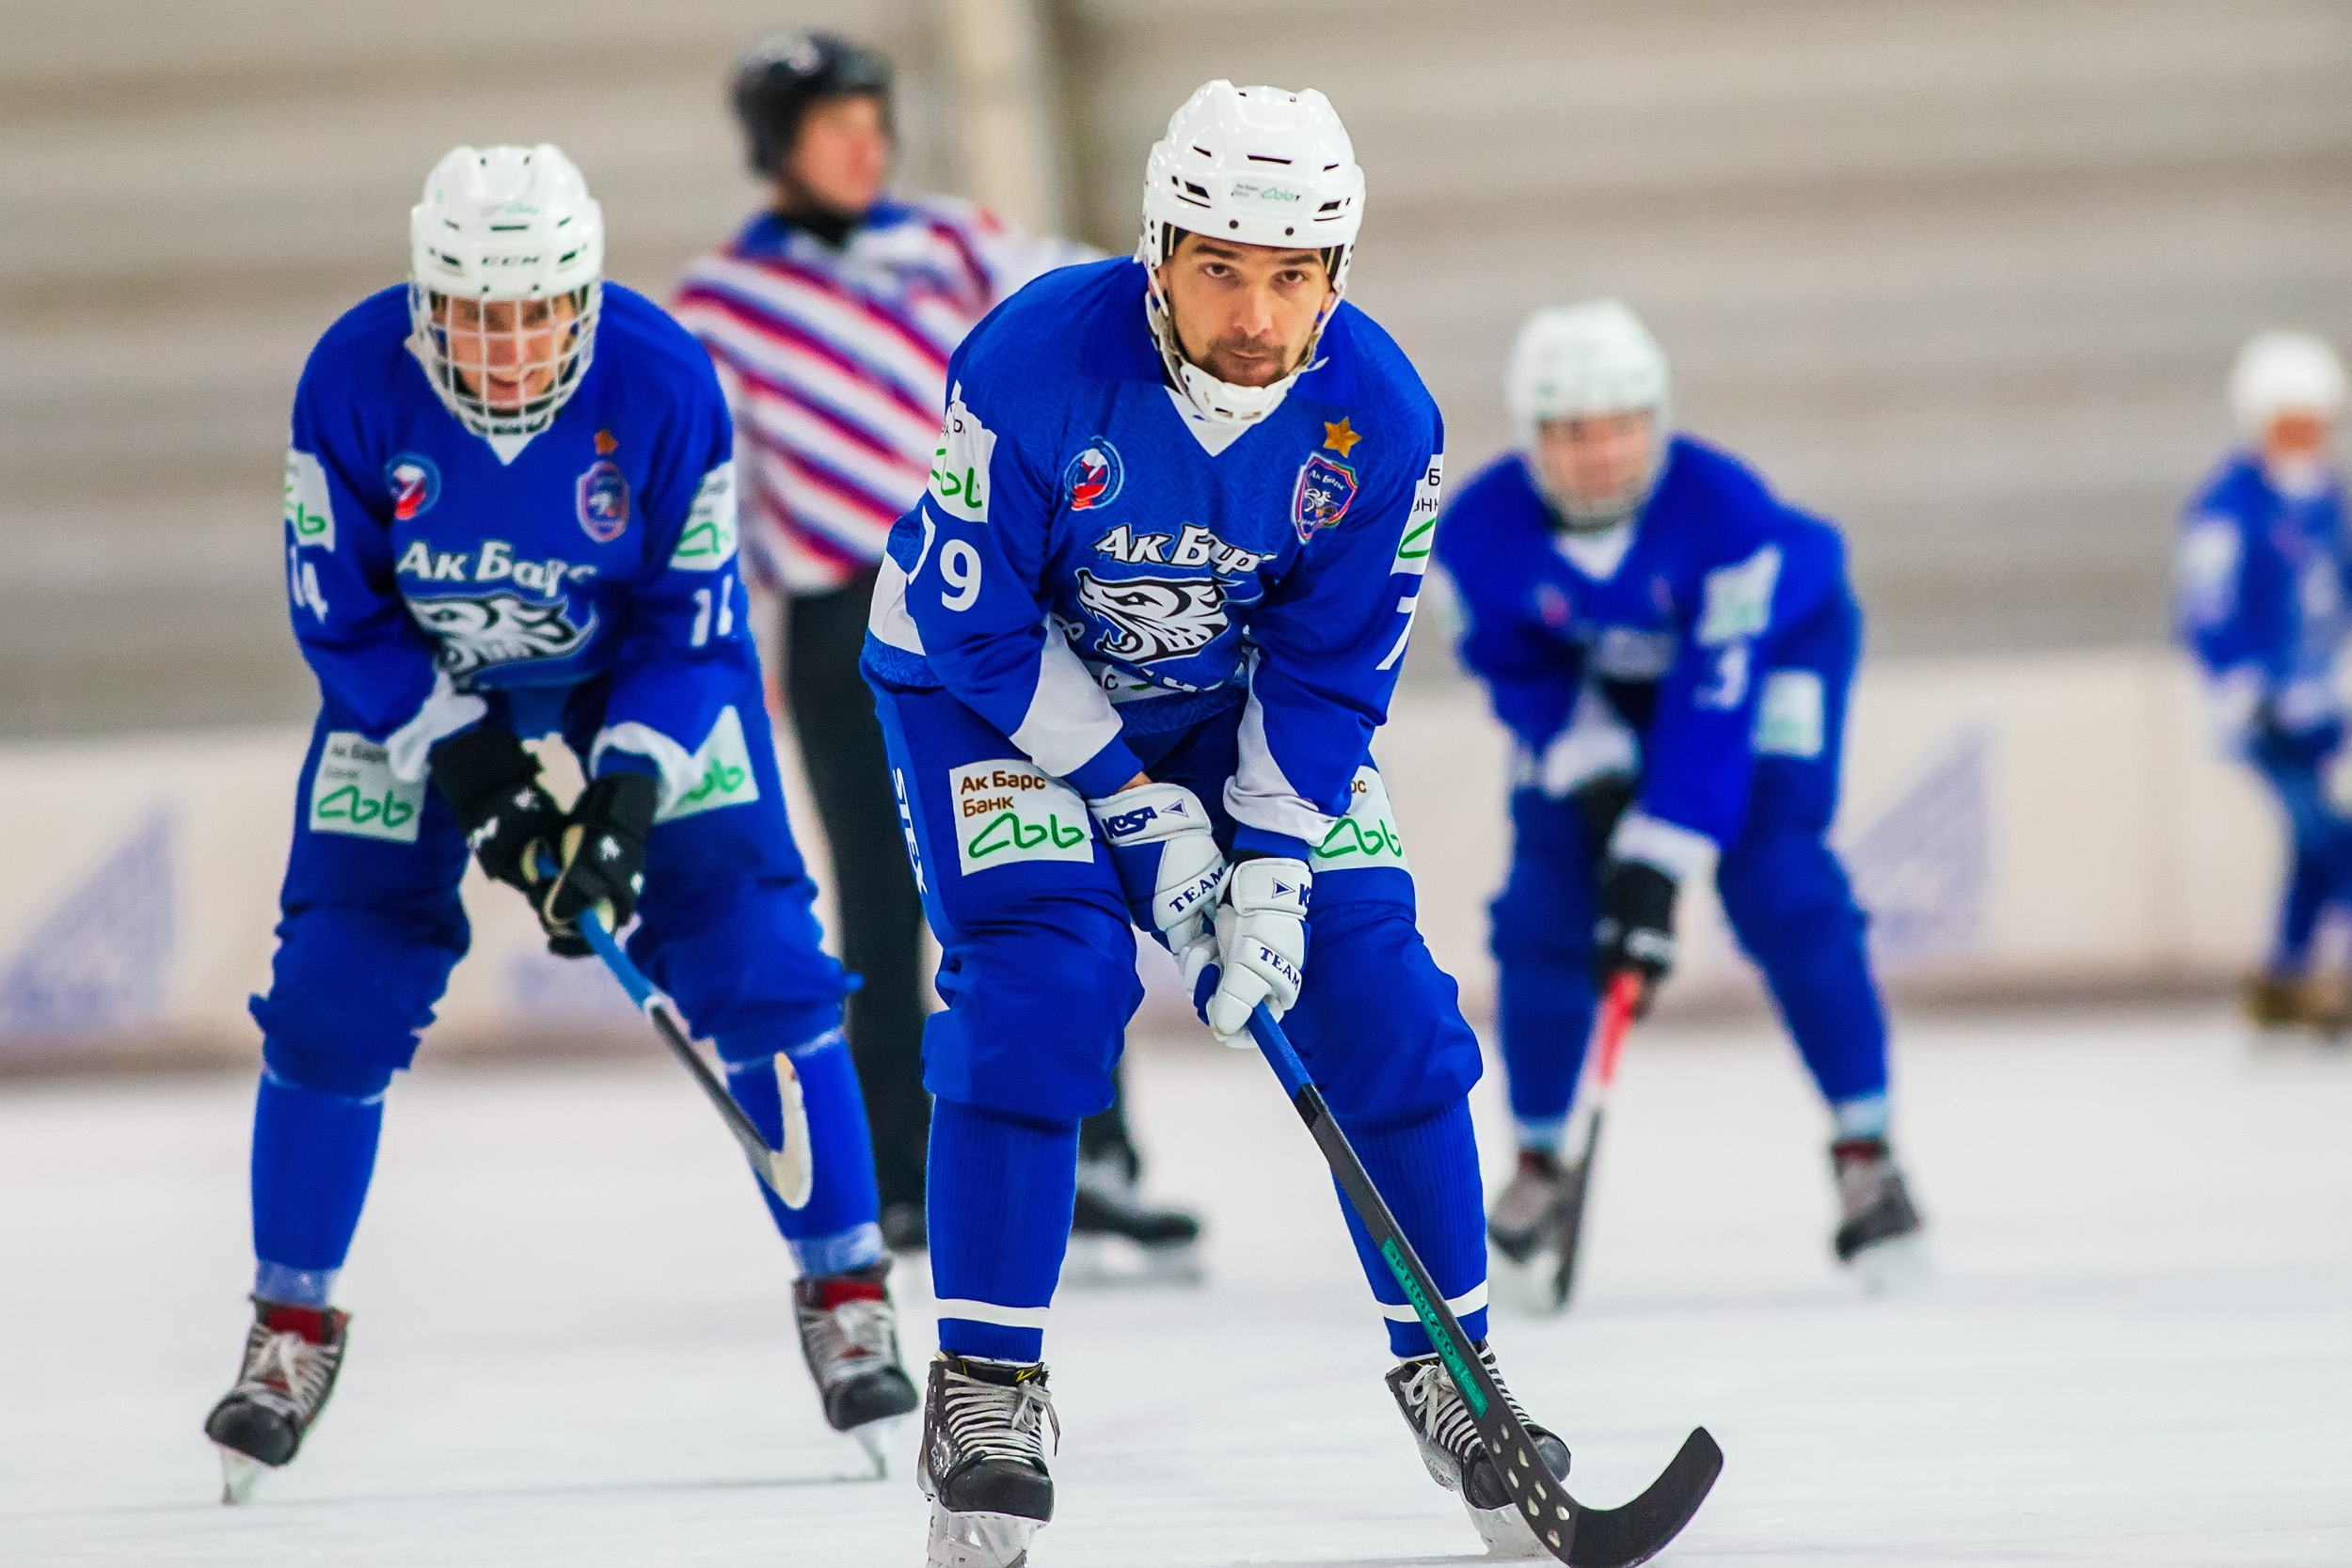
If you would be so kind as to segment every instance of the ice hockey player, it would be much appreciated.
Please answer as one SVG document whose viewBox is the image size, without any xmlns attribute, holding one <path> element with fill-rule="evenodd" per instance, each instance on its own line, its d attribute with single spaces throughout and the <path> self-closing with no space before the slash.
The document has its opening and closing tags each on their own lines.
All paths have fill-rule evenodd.
<svg viewBox="0 0 2352 1568">
<path fill-rule="evenodd" d="M 831 1425 L 872 1438 L 874 1423 L 912 1412 L 915 1390 L 899 1365 L 869 1148 L 840 1021 L 843 973 L 820 949 L 808 880 L 787 822 L 741 593 L 729 418 L 706 354 L 643 295 L 602 280 L 602 212 L 560 150 L 541 147 L 456 148 L 433 169 L 411 216 L 412 280 L 370 296 L 331 326 L 311 354 L 295 393 L 284 490 L 285 556 L 295 636 L 321 686 L 322 707 L 300 779 L 272 987 L 251 1008 L 265 1037 L 253 1140 L 254 1315 L 238 1380 L 204 1424 L 224 1456 L 231 1501 L 294 1456 L 341 1370 L 349 1320 L 331 1301 L 370 1182 L 389 1084 L 410 1058 L 469 936 L 458 887 L 468 858 L 530 898 L 558 953 L 584 954 L 578 915 L 639 922 L 628 951 L 721 1053 L 735 1097 L 774 1143 L 782 1136 L 780 1075 L 798 1072 L 818 1170 L 804 1209 L 769 1203 L 798 1263 L 797 1326 Z M 522 740 L 549 735 L 580 755 L 589 782 L 568 813 L 550 797 Z"/>
<path fill-rule="evenodd" d="M 2348 628 L 2345 516 L 2331 437 L 2345 397 L 2345 373 L 2334 351 L 2320 339 L 2296 332 L 2265 332 L 2244 345 L 2230 380 L 2229 401 L 2244 444 L 2228 456 L 2187 508 L 2177 555 L 2178 635 L 2207 675 L 2213 725 L 2219 749 L 2256 770 L 2280 803 L 2288 830 L 2290 872 L 2267 963 L 2246 984 L 2246 1006 L 2255 1024 L 2340 1030 L 2348 1022 L 2344 987 L 2312 972 L 2313 935 L 2326 906 L 2352 902 L 2352 820 L 2329 780 L 2344 741 L 2344 717 L 2335 680 Z"/>
<path fill-rule="evenodd" d="M 1865 950 L 1864 920 L 1826 836 L 1836 800 L 1847 695 L 1859 656 L 1860 618 L 1836 530 L 1781 502 L 1736 459 L 1672 429 L 1667 359 L 1646 328 L 1618 301 L 1537 310 L 1519 331 L 1506 375 L 1506 399 L 1518 444 L 1457 493 L 1438 532 L 1438 554 L 1458 590 L 1468 621 L 1460 653 L 1518 745 L 1510 803 L 1516 842 L 1507 885 L 1491 908 L 1502 1050 L 1521 1153 L 1491 1220 L 1499 1286 L 1543 1310 L 1564 1306 L 1556 1238 L 1562 1200 L 1581 1173 L 1563 1168 L 1563 1143 L 1596 1011 L 1597 983 L 1629 970 L 1643 980 L 1644 1006 L 1675 959 L 1675 907 L 1685 884 L 1711 875 L 1735 934 L 1760 969 L 1835 1121 L 1831 1161 L 1841 1205 L 1835 1254 L 1877 1279 L 1921 1227 L 1888 1146 L 1886 1022 Z"/>
<path fill-rule="evenodd" d="M 930 1172 L 931 1262 L 942 1348 L 930 1371 L 918 1480 L 933 1500 L 930 1560 L 938 1568 L 1004 1568 L 1053 1513 L 1044 1429 L 1057 1428 L 1041 1348 L 1073 1195 L 1079 1121 L 1105 1104 L 1124 1025 L 1139 1000 L 1131 924 L 1178 954 L 1214 1032 L 1241 1044 L 1255 1004 L 1279 1011 L 1349 1136 L 1471 1338 L 1484 1343 L 1486 1314 L 1480 1180 L 1466 1094 L 1481 1071 L 1475 1041 L 1414 926 L 1413 886 L 1369 747 L 1398 675 L 1438 501 L 1442 430 L 1433 403 L 1393 341 L 1342 298 L 1363 207 L 1363 175 L 1325 97 L 1215 81 L 1180 107 L 1148 160 L 1138 255 L 1049 274 L 1000 309 L 954 356 L 946 420 L 926 496 L 893 530 L 866 653 L 926 908 L 944 950 L 925 1062 L 936 1106 Z M 1397 1362 L 1387 1380 L 1434 1476 L 1461 1491 L 1486 1538 L 1527 1556 L 1536 1550 L 1410 1307 L 1357 1231 Z M 1545 1459 L 1565 1474 L 1566 1449 L 1545 1433 Z"/>
<path fill-rule="evenodd" d="M 735 63 L 730 96 L 753 170 L 771 186 L 771 201 L 731 242 L 692 267 L 679 290 L 675 313 L 712 354 L 736 417 L 746 566 L 758 588 L 782 594 L 785 701 L 832 855 L 845 965 L 865 982 L 847 1003 L 846 1029 L 870 1118 L 885 1239 L 900 1252 L 925 1246 L 924 1184 L 930 1106 L 920 1074 L 925 997 L 921 905 L 907 861 L 871 694 L 857 672 L 878 565 L 892 524 L 923 492 L 946 404 L 947 356 L 987 311 L 1042 271 L 1097 256 L 1066 241 L 1031 236 L 965 200 L 885 194 L 894 149 L 891 62 L 877 51 L 826 33 L 785 32 L 759 41 Z M 1078 1228 L 1083 1236 L 1128 1235 L 1157 1256 L 1188 1253 L 1199 1226 L 1189 1214 L 1151 1207 L 1138 1194 L 1140 1161 L 1117 1106 L 1086 1123 Z"/>
</svg>

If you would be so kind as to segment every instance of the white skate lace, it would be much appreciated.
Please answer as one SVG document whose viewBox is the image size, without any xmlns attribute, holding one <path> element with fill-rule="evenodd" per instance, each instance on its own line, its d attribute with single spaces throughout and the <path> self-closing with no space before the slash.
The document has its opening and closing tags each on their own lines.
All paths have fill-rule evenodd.
<svg viewBox="0 0 2352 1568">
<path fill-rule="evenodd" d="M 331 1384 L 340 1355 L 340 1348 L 313 1343 L 294 1331 L 271 1331 L 258 1323 L 250 1330 L 244 1367 L 231 1397 L 260 1403 L 299 1423 L 306 1423 L 316 1412 Z"/>
<path fill-rule="evenodd" d="M 878 1365 L 896 1365 L 898 1358 L 895 1309 L 887 1300 L 850 1300 L 829 1309 L 802 1307 L 800 1315 L 803 1337 L 820 1388 L 830 1389 L 850 1379 L 872 1370 Z"/>
<path fill-rule="evenodd" d="M 942 1420 L 958 1459 L 1006 1459 L 1042 1465 L 1044 1462 L 1043 1426 L 1051 1422 L 1057 1452 L 1061 1429 L 1048 1390 L 1041 1380 L 1027 1378 L 1009 1386 L 973 1378 L 950 1370 L 944 1380 Z"/>
<path fill-rule="evenodd" d="M 1444 1450 L 1463 1468 L 1486 1452 L 1467 1402 L 1442 1364 L 1433 1356 L 1420 1364 L 1403 1390 L 1409 1408 L 1417 1414 L 1417 1424 L 1429 1441 Z M 1508 1408 L 1523 1426 L 1530 1425 L 1526 1412 L 1501 1379 L 1492 1350 L 1481 1350 L 1481 1359 Z"/>
</svg>

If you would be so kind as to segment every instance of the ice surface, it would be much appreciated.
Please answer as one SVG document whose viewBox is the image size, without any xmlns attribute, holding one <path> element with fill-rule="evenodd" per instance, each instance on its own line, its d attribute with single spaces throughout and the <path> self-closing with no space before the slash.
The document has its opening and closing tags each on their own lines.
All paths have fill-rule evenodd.
<svg viewBox="0 0 2352 1568">
<path fill-rule="evenodd" d="M 1703 1420 L 1730 1456 L 1718 1493 L 1667 1561 L 1682 1564 L 2352 1564 L 2352 1054 L 2255 1048 L 2217 1015 L 1916 1025 L 1903 1038 L 1899 1130 L 1935 1239 L 1937 1282 L 1905 1300 L 1864 1301 L 1830 1264 L 1821 1117 L 1789 1053 L 1765 1035 L 1636 1036 L 1623 1073 L 1572 1318 L 1498 1323 L 1503 1361 L 1526 1403 L 1576 1449 L 1575 1488 L 1595 1503 L 1621 1501 Z M 823 1429 L 789 1333 L 786 1265 L 723 1131 L 649 1042 L 643 1067 L 424 1071 L 395 1088 L 378 1184 L 343 1293 L 356 1317 L 344 1381 L 308 1450 L 246 1511 L 223 1510 L 200 1417 L 230 1380 L 244 1324 L 246 1085 L 112 1082 L 0 1094 L 0 1564 L 919 1565 L 925 1508 L 905 1473 L 866 1483 L 859 1451 Z M 1386 1352 L 1312 1147 L 1256 1059 L 1201 1045 L 1138 1053 L 1135 1100 L 1159 1191 L 1207 1210 L 1212 1283 L 1200 1291 L 1064 1292 L 1048 1339 L 1065 1429 L 1059 1517 L 1035 1551 L 1036 1568 L 1401 1567 L 1477 1560 L 1469 1522 L 1426 1479 L 1379 1382 Z M 1491 1077 L 1480 1103 L 1490 1134 L 1501 1108 Z"/>
</svg>

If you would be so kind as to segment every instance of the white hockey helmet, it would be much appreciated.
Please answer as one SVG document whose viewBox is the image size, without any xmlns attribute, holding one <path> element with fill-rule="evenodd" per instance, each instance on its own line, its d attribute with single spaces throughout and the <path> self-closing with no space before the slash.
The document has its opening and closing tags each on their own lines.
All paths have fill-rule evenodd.
<svg viewBox="0 0 2352 1568">
<path fill-rule="evenodd" d="M 456 147 L 427 176 L 421 199 L 411 211 L 410 346 L 446 405 L 471 430 L 485 436 L 528 436 L 549 425 L 591 363 L 601 286 L 604 243 L 602 213 L 577 167 L 552 144 L 532 146 Z M 457 302 L 569 302 L 569 327 L 553 340 L 552 377 L 545 392 L 515 407 L 494 407 L 485 396 L 479 368 L 452 363 L 448 311 Z M 459 372 L 475 371 L 471 388 Z"/>
<path fill-rule="evenodd" d="M 1636 315 L 1618 299 L 1602 299 L 1535 310 L 1523 324 L 1514 343 L 1505 378 L 1505 404 L 1520 446 L 1533 451 L 1541 423 L 1581 416 L 1649 410 L 1662 437 L 1670 421 L 1670 373 L 1662 348 Z"/>
<path fill-rule="evenodd" d="M 1365 181 L 1340 117 L 1321 91 L 1310 88 L 1295 92 L 1265 86 L 1239 87 L 1220 78 L 1203 85 L 1171 116 L 1166 135 L 1147 157 L 1139 259 L 1149 270 L 1151 324 L 1171 377 L 1201 414 L 1226 422 L 1251 423 L 1279 404 L 1295 373 L 1263 388 L 1233 386 L 1210 375 L 1182 357 L 1157 275 L 1184 230 L 1266 247 L 1317 249 L 1325 254 L 1334 293 L 1324 322 L 1343 293 L 1352 251 L 1361 222 Z M 1323 324 L 1320 320 L 1300 367 L 1311 362 Z"/>
<path fill-rule="evenodd" d="M 2339 356 L 2324 340 L 2309 334 L 2269 330 L 2251 339 L 2238 354 L 2229 384 L 2229 402 L 2235 420 L 2247 437 L 2259 440 L 2271 420 L 2283 412 L 2304 412 L 2332 420 L 2342 409 L 2346 397 L 2346 375 Z"/>
</svg>

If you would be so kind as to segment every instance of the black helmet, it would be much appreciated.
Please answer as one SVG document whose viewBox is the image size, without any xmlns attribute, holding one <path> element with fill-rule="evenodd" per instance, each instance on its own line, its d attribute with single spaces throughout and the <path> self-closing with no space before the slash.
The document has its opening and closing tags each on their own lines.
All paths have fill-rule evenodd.
<svg viewBox="0 0 2352 1568">
<path fill-rule="evenodd" d="M 806 110 L 820 99 L 868 94 L 880 100 L 885 131 L 890 127 L 891 64 L 884 55 L 827 33 L 787 32 L 770 36 L 747 51 L 736 63 L 731 94 L 733 106 L 745 134 L 750 164 L 760 175 L 773 179 L 790 151 Z"/>
</svg>

